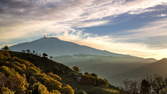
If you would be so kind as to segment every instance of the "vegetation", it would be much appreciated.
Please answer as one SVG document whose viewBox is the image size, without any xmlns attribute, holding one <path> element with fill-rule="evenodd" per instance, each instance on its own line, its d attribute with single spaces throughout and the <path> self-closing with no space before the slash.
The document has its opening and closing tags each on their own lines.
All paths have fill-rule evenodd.
<svg viewBox="0 0 167 94">
<path fill-rule="evenodd" d="M 124 82 L 124 86 L 125 85 L 124 89 L 119 89 L 109 84 L 107 80 L 100 77 L 97 75 L 98 74 L 85 72 L 84 74 L 80 72 L 80 68 L 76 66 L 73 66 L 72 69 L 59 63 L 49 60 L 48 55 L 44 52 L 42 56 L 37 56 L 35 51 L 25 50 L 24 49 L 23 53 L 17 52 L 13 52 L 6 48 L 0 51 L 0 94 L 166 94 L 167 92 L 167 78 L 165 78 L 157 76 L 150 76 L 140 81 L 133 81 L 129 80 Z"/>
<path fill-rule="evenodd" d="M 76 66 L 73 66 L 72 69 L 77 72 L 80 72 L 80 68 Z"/>
<path fill-rule="evenodd" d="M 150 76 L 145 79 L 138 81 L 136 81 L 128 80 L 124 82 L 124 87 L 123 89 L 119 89 L 109 84 L 107 80 L 100 77 L 97 75 L 98 74 L 85 72 L 84 74 L 79 72 L 81 72 L 80 67 L 74 66 L 70 68 L 64 65 L 53 61 L 49 59 L 47 54 L 45 52 L 41 55 L 36 55 L 38 54 L 34 51 L 35 50 L 31 51 L 28 49 L 21 52 L 14 52 L 10 51 L 9 47 L 7 46 L 6 46 L 0 50 L 0 94 L 167 94 L 167 78 L 165 78 L 157 76 Z"/>
<path fill-rule="evenodd" d="M 85 74 L 81 76 L 80 80 L 78 82 L 81 84 L 86 85 L 90 85 L 104 87 L 109 87 L 110 84 L 109 83 L 106 79 L 99 78 L 96 74 L 92 73 L 91 74 L 87 73 L 85 73 Z"/>
<path fill-rule="evenodd" d="M 45 53 L 41 54 L 43 55 L 43 57 L 47 58 L 48 55 Z"/>
<path fill-rule="evenodd" d="M 113 92 L 120 90 L 116 89 L 113 90 L 113 88 L 110 88 L 110 85 L 107 80 L 101 78 L 97 75 L 93 73 L 89 73 L 85 74 L 80 73 L 80 68 L 75 66 L 73 69 L 70 68 L 61 64 L 48 59 L 48 55 L 47 54 L 43 54 L 43 56 L 37 56 L 35 51 L 25 50 L 21 53 L 22 52 L 14 52 L 7 50 L 1 50 L 0 53 L 0 94 L 99 94 L 95 91 L 100 91 L 101 93 L 100 94 L 118 94 Z"/>
<path fill-rule="evenodd" d="M 44 72 L 33 64 L 33 63 L 30 62 L 19 58 L 11 55 L 10 52 L 6 51 L 1 51 L 0 54 L 0 83 L 1 93 L 4 94 L 74 94 L 74 92 L 73 88 L 69 85 L 67 86 L 64 82 L 63 84 L 62 78 L 57 75 L 58 74 L 50 73 L 46 73 Z M 66 93 L 63 92 L 66 90 Z M 62 87 L 65 86 L 67 87 Z"/>
<path fill-rule="evenodd" d="M 2 50 L 7 51 L 9 50 L 9 47 L 8 46 L 4 46 L 2 49 Z"/>
<path fill-rule="evenodd" d="M 166 94 L 167 92 L 167 78 L 165 78 L 158 76 L 150 76 L 149 78 L 141 80 L 142 81 L 125 81 L 125 86 L 124 90 L 125 92 L 121 94 Z"/>
</svg>

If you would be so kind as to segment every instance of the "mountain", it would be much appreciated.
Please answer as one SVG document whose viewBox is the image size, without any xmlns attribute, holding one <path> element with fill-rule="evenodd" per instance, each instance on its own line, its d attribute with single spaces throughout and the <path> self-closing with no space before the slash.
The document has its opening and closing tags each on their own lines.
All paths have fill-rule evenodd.
<svg viewBox="0 0 167 94">
<path fill-rule="evenodd" d="M 95 74 L 89 74 L 91 73 L 84 74 L 80 73 L 76 68 L 72 69 L 64 65 L 54 61 L 48 59 L 48 57 L 44 56 L 45 57 L 38 56 L 31 53 L 14 52 L 10 51 L 4 51 L 0 50 L 0 94 L 119 94 L 120 90 L 117 88 L 109 84 L 108 81 L 102 78 Z"/>
<path fill-rule="evenodd" d="M 126 72 L 115 75 L 114 79 L 116 79 L 120 81 L 122 80 L 122 81 L 126 79 L 141 79 L 145 78 L 149 76 L 158 76 L 167 77 L 167 59 L 165 58 L 163 59 L 162 59 L 158 61 L 151 63 L 145 64 L 142 66 L 140 66 L 137 68 L 127 71 Z"/>
<path fill-rule="evenodd" d="M 26 50 L 28 49 L 32 51 L 30 52 L 36 51 L 34 52 L 38 54 L 44 52 L 53 57 L 52 60 L 57 61 L 68 66 L 72 66 L 76 65 L 82 69 L 82 71 L 87 72 L 87 71 L 96 73 L 106 78 L 112 83 L 117 85 L 118 83 L 122 83 L 122 81 L 121 80 L 117 80 L 117 75 L 119 78 L 119 74 L 125 73 L 145 65 L 148 63 L 151 63 L 157 61 L 154 59 L 146 59 L 133 56 L 118 54 L 102 50 L 100 50 L 93 48 L 81 45 L 74 43 L 61 40 L 57 38 L 42 38 L 34 41 L 18 44 L 11 47 L 10 48 L 11 50 L 18 51 Z"/>
<path fill-rule="evenodd" d="M 33 50 L 38 52 L 41 53 L 45 52 L 46 53 L 50 55 L 55 57 L 56 56 L 60 56 L 77 55 L 81 55 L 79 54 L 88 55 L 86 54 L 91 55 L 107 55 L 105 56 L 111 55 L 116 56 L 121 54 L 117 54 L 101 50 L 95 49 L 96 48 L 91 48 L 86 46 L 80 45 L 74 43 L 61 40 L 57 38 L 42 38 L 31 42 L 23 43 L 10 47 L 10 49 L 16 51 L 20 51 L 29 49 L 29 50 L 33 51 Z"/>
<path fill-rule="evenodd" d="M 57 38 L 45 38 L 47 37 L 43 38 L 30 42 L 23 43 L 15 45 L 10 47 L 10 49 L 14 51 L 18 51 L 21 52 L 21 51 L 29 49 L 32 52 L 37 54 L 46 53 L 50 56 L 54 57 L 57 60 L 59 60 L 63 62 L 64 63 L 66 63 L 66 60 L 69 64 L 69 60 L 70 61 L 74 63 L 75 62 L 82 62 L 80 61 L 86 62 L 91 60 L 92 61 L 106 62 L 115 63 L 120 63 L 125 62 L 129 63 L 140 62 L 151 62 L 156 60 L 150 59 L 146 59 L 133 56 L 128 55 L 124 55 L 110 52 L 93 48 L 86 46 L 85 46 L 70 42 L 61 40 Z"/>
<path fill-rule="evenodd" d="M 142 67 L 137 70 L 140 70 L 145 71 L 145 73 L 149 74 L 150 73 L 161 76 L 167 76 L 167 59 L 165 58 L 164 58 L 160 60 L 151 64 L 149 64 L 146 66 Z"/>
<path fill-rule="evenodd" d="M 46 53 L 51 56 L 55 57 L 66 56 L 82 56 L 80 55 L 89 56 L 107 56 L 120 57 L 129 58 L 144 59 L 142 58 L 141 58 L 133 56 L 120 54 L 114 53 L 108 51 L 102 50 L 97 49 L 82 45 L 77 44 L 75 43 L 62 40 L 59 39 L 54 37 L 43 37 L 45 38 L 41 38 L 37 40 L 30 42 L 23 43 L 15 45 L 10 47 L 11 50 L 16 51 L 21 51 L 29 49 L 31 51 L 36 51 L 36 53 Z"/>
</svg>

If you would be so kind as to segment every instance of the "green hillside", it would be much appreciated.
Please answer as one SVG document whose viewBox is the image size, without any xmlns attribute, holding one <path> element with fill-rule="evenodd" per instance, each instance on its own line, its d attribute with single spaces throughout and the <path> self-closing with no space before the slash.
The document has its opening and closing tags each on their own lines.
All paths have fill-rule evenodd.
<svg viewBox="0 0 167 94">
<path fill-rule="evenodd" d="M 107 80 L 97 76 L 96 74 L 92 73 L 80 73 L 79 69 L 78 67 L 70 68 L 62 64 L 53 61 L 48 59 L 47 55 L 45 56 L 38 56 L 31 53 L 25 53 L 6 51 L 0 51 L 0 94 L 119 94 L 119 90 L 113 86 L 110 85 Z"/>
</svg>

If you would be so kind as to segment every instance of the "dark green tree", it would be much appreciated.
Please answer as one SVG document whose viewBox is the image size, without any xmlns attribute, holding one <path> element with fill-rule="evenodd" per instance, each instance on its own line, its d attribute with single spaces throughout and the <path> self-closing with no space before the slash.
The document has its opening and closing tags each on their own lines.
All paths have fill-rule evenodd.
<svg viewBox="0 0 167 94">
<path fill-rule="evenodd" d="M 4 46 L 2 49 L 2 50 L 7 51 L 9 51 L 9 47 L 8 46 Z"/>
<path fill-rule="evenodd" d="M 80 72 L 80 68 L 76 66 L 73 66 L 72 69 L 77 72 Z"/>
<path fill-rule="evenodd" d="M 151 88 L 151 87 L 150 83 L 146 80 L 144 80 L 146 79 L 142 80 L 141 85 L 141 89 L 140 93 L 143 94 L 150 94 Z"/>
<path fill-rule="evenodd" d="M 43 53 L 42 56 L 46 58 L 49 56 L 45 53 Z"/>
<path fill-rule="evenodd" d="M 34 49 L 33 52 L 34 55 L 36 53 Z"/>
<path fill-rule="evenodd" d="M 30 53 L 30 50 L 28 49 L 25 51 L 28 53 Z"/>
<path fill-rule="evenodd" d="M 54 56 L 50 56 L 50 59 L 54 58 L 52 57 Z"/>
</svg>

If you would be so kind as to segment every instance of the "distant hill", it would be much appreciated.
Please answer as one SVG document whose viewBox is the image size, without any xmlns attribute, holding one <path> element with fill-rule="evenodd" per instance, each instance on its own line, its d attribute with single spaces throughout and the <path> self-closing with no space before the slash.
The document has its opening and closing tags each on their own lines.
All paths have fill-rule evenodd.
<svg viewBox="0 0 167 94">
<path fill-rule="evenodd" d="M 91 73 L 83 74 L 76 70 L 70 68 L 64 65 L 48 59 L 45 55 L 45 57 L 38 56 L 31 53 L 12 52 L 10 51 L 1 51 L 0 49 L 0 94 L 119 94 L 119 89 L 115 88 L 115 87 L 110 85 L 107 80 L 101 78 L 97 75 Z"/>
<path fill-rule="evenodd" d="M 140 79 L 145 78 L 149 76 L 156 76 L 154 75 L 158 76 L 167 77 L 167 59 L 165 58 L 163 59 L 162 59 L 158 61 L 151 63 L 145 64 L 141 66 L 140 66 L 137 68 L 127 71 L 126 72 L 115 75 L 113 78 L 118 80 L 121 81 L 122 79 L 122 81 L 126 79 Z"/>
</svg>

